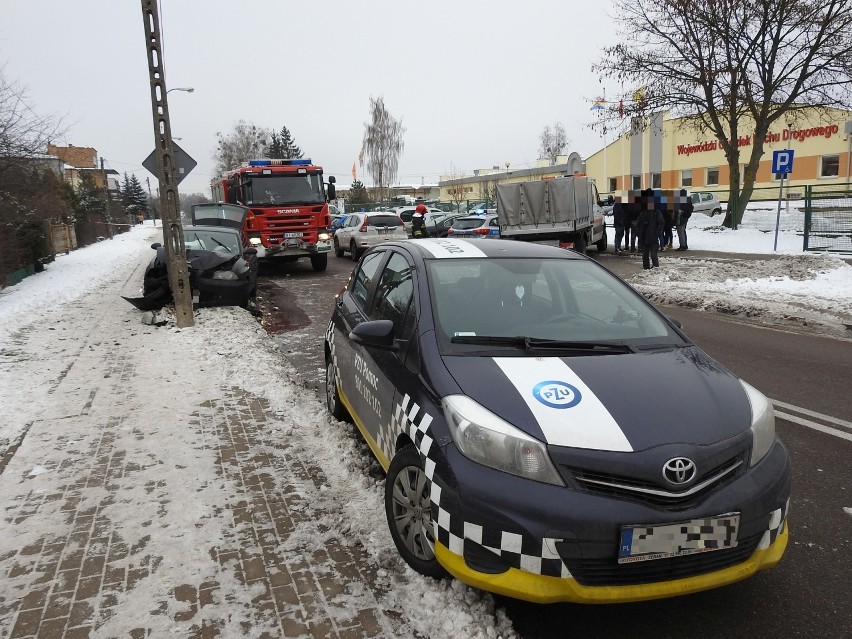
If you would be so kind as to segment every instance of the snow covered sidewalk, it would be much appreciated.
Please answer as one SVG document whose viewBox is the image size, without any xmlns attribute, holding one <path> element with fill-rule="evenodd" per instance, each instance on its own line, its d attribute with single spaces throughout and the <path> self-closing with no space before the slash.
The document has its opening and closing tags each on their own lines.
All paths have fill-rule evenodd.
<svg viewBox="0 0 852 639">
<path fill-rule="evenodd" d="M 181 329 L 140 324 L 140 313 L 119 297 L 136 293 L 159 229 L 141 227 L 120 237 L 61 257 L 47 272 L 0 296 L 0 498 L 0 636 L 17 637 L 244 637 L 514 636 L 513 629 L 491 597 L 452 581 L 436 582 L 416 575 L 398 558 L 383 518 L 383 477 L 346 426 L 331 419 L 312 393 L 302 390 L 270 339 L 248 312 L 233 307 L 196 311 L 196 327 Z"/>
</svg>

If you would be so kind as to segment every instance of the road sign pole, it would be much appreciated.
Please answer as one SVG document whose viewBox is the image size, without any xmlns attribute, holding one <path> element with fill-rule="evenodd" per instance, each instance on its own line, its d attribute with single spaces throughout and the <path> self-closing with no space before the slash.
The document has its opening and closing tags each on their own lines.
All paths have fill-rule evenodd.
<svg viewBox="0 0 852 639">
<path fill-rule="evenodd" d="M 169 284 L 175 304 L 176 322 L 178 327 L 189 327 L 194 325 L 192 298 L 182 227 L 179 210 L 175 156 L 169 121 L 163 57 L 160 43 L 161 35 L 157 0 L 141 0 L 147 50 L 157 159 L 157 173 L 160 184 L 161 214 Z"/>
<path fill-rule="evenodd" d="M 779 195 L 777 207 L 776 224 L 773 251 L 777 251 L 777 244 L 780 225 L 780 220 L 781 200 L 783 193 L 784 181 L 792 171 L 794 154 L 790 149 L 790 137 L 788 132 L 788 143 L 786 152 L 780 150 L 773 152 L 772 167 L 773 174 L 782 174 L 779 190 Z"/>
</svg>

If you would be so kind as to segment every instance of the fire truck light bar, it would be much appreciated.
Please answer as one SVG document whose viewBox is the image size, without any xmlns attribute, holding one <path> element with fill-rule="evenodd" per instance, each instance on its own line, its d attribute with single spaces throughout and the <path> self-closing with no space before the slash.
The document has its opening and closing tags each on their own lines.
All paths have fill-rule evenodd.
<svg viewBox="0 0 852 639">
<path fill-rule="evenodd" d="M 264 166 L 303 165 L 311 165 L 312 163 L 311 159 L 307 158 L 308 159 L 278 159 L 256 160 L 251 160 L 246 164 L 249 166 Z"/>
</svg>

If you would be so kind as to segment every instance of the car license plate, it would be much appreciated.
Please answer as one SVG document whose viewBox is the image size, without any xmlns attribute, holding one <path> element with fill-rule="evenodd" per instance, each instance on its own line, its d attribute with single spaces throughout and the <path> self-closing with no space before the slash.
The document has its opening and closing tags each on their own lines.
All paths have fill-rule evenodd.
<svg viewBox="0 0 852 639">
<path fill-rule="evenodd" d="M 295 238 L 299 238 L 303 237 L 303 233 L 301 232 L 286 232 L 288 233 L 284 233 L 284 238 L 287 239 Z"/>
<path fill-rule="evenodd" d="M 389 229 L 387 228 L 378 228 L 377 230 L 378 234 L 387 234 L 389 233 Z"/>
<path fill-rule="evenodd" d="M 714 517 L 671 524 L 628 526 L 622 527 L 618 557 L 618 564 L 631 563 L 729 549 L 737 546 L 740 513 L 729 513 Z"/>
</svg>

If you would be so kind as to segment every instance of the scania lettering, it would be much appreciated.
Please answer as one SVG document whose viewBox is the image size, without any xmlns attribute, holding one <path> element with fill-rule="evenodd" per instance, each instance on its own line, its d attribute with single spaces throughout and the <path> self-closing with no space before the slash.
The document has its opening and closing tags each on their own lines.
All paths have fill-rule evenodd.
<svg viewBox="0 0 852 639">
<path fill-rule="evenodd" d="M 249 240 L 258 251 L 258 257 L 262 259 L 276 258 L 290 261 L 305 257 L 309 258 L 315 271 L 322 271 L 326 269 L 332 234 L 329 228 L 331 222 L 327 200 L 334 197 L 334 176 L 329 177 L 328 194 L 323 179 L 323 168 L 306 159 L 273 159 L 251 160 L 217 178 L 211 186 L 214 201 L 245 205 L 251 210 L 244 227 Z"/>
</svg>

